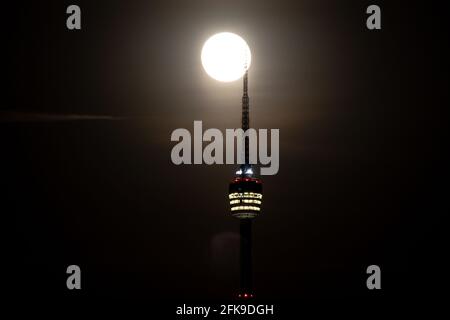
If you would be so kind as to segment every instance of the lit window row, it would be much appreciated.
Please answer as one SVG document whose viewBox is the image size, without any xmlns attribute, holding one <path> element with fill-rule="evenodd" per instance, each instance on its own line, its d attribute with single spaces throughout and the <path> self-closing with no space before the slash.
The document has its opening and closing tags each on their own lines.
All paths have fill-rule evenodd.
<svg viewBox="0 0 450 320">
<path fill-rule="evenodd" d="M 235 206 L 237 207 L 233 207 L 232 206 L 231 211 L 242 210 L 251 210 L 260 211 L 260 208 L 255 206 Z"/>
<path fill-rule="evenodd" d="M 241 200 L 237 199 L 235 200 L 231 200 L 230 202 L 231 206 L 233 204 L 242 203 L 240 202 L 245 203 L 250 203 L 259 204 L 260 206 L 261 202 L 260 200 L 249 199 L 251 200 L 247 199 L 243 199 Z"/>
<path fill-rule="evenodd" d="M 258 193 L 249 192 L 245 192 L 243 193 L 235 193 L 229 194 L 229 198 L 231 199 L 242 198 L 251 198 L 262 199 L 262 194 Z"/>
<path fill-rule="evenodd" d="M 244 200 L 240 200 L 244 203 L 250 203 L 261 204 L 261 201 L 259 200 L 254 200 L 242 199 Z"/>
<path fill-rule="evenodd" d="M 253 218 L 257 216 L 259 214 L 255 213 L 236 213 L 232 215 L 239 217 L 240 218 Z"/>
</svg>

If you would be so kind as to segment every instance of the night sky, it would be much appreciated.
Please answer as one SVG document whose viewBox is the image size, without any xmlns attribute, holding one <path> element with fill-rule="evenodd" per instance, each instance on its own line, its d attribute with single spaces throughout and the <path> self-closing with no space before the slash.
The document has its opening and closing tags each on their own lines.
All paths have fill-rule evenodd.
<svg viewBox="0 0 450 320">
<path fill-rule="evenodd" d="M 200 54 L 204 41 L 215 32 L 229 31 L 241 35 L 252 49 L 252 65 L 249 72 L 250 118 L 252 128 L 280 128 L 280 170 L 276 176 L 263 176 L 264 188 L 263 212 L 253 223 L 255 294 L 268 301 L 283 301 L 288 299 L 359 298 L 436 295 L 445 270 L 444 234 L 438 229 L 448 211 L 448 179 L 444 154 L 449 145 L 444 137 L 448 124 L 441 112 L 448 107 L 448 55 L 446 51 L 445 13 L 438 3 L 398 4 L 368 1 L 25 1 L 4 8 L 11 58 L 7 63 L 15 70 L 6 88 L 12 99 L 1 104 L 0 121 L 2 140 L 2 214 L 13 218 L 14 236 L 8 244 L 13 252 L 15 294 L 21 299 L 81 297 L 88 300 L 114 298 L 183 300 L 231 299 L 238 287 L 239 223 L 230 215 L 227 193 L 236 165 L 172 165 L 170 133 L 180 127 L 193 132 L 193 120 L 202 120 L 204 129 L 240 127 L 242 82 L 220 83 L 210 78 L 201 67 Z M 381 5 L 383 29 L 370 32 L 366 27 L 366 7 L 371 4 Z M 381 266 L 383 290 L 376 292 L 366 289 L 366 267 L 372 264 Z M 82 291 L 74 292 L 66 289 L 66 268 L 75 263 L 82 269 Z M 66 27 L 66 7 L 78 3 L 82 13 L 82 30 L 69 32 Z"/>
</svg>

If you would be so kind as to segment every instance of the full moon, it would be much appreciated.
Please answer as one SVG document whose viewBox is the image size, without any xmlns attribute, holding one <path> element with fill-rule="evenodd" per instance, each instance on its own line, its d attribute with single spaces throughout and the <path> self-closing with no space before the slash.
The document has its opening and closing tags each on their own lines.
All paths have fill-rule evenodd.
<svg viewBox="0 0 450 320">
<path fill-rule="evenodd" d="M 233 33 L 224 32 L 213 35 L 207 40 L 203 46 L 201 56 L 202 64 L 207 74 L 218 81 L 227 82 L 235 81 L 243 76 L 246 70 L 250 67 L 251 61 L 251 52 L 249 47 L 243 38 Z"/>
</svg>

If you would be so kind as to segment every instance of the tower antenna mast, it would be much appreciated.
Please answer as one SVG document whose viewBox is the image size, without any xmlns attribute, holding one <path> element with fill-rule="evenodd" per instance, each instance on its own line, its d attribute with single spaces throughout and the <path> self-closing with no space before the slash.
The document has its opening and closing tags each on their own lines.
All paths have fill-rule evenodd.
<svg viewBox="0 0 450 320">
<path fill-rule="evenodd" d="M 248 68 L 247 61 L 244 66 L 245 70 L 245 73 L 243 79 L 243 85 L 242 108 L 242 128 L 244 132 L 248 130 L 249 128 L 249 121 L 250 123 L 249 114 L 249 107 L 248 84 Z M 249 139 L 246 135 L 244 144 L 245 146 L 245 165 L 249 165 Z"/>
</svg>

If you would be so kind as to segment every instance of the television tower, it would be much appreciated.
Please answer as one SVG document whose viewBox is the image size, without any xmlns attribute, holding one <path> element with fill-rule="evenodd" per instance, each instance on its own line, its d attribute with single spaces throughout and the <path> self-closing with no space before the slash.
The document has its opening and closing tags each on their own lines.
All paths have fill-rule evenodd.
<svg viewBox="0 0 450 320">
<path fill-rule="evenodd" d="M 234 177 L 229 186 L 229 198 L 232 216 L 236 217 L 240 219 L 240 291 L 237 296 L 244 299 L 253 298 L 252 283 L 252 219 L 256 217 L 261 211 L 262 199 L 262 181 L 255 176 L 252 166 L 249 161 L 249 138 L 245 135 L 244 145 L 245 159 L 245 163 L 240 166 L 236 172 Z M 243 79 L 242 116 L 242 128 L 244 132 L 249 129 L 249 107 L 248 84 L 248 70 L 247 67 Z"/>
</svg>

